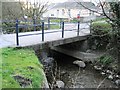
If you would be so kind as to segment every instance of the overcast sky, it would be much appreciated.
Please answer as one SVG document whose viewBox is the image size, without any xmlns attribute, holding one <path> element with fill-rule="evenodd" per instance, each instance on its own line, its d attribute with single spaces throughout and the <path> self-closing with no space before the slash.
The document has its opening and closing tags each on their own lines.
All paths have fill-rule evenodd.
<svg viewBox="0 0 120 90">
<path fill-rule="evenodd" d="M 68 1 L 77 1 L 75 0 L 35 0 L 37 3 L 37 1 L 40 2 L 38 1 L 44 2 L 48 1 L 50 3 L 58 3 Z M 80 0 L 83 1 L 96 1 L 94 0 Z M 33 0 L 27 0 L 33 2 L 35 1 Z"/>
<path fill-rule="evenodd" d="M 43 2 L 56 3 L 61 3 L 67 1 L 78 1 L 76 0 L 28 0 L 28 1 L 32 2 L 36 1 L 37 2 Z M 96 3 L 100 1 L 98 0 L 78 0 L 81 1 L 87 1 Z M 117 1 L 115 0 L 99 0 L 102 1 Z M 117 0 L 119 1 L 120 1 L 120 0 Z M 26 0 L 25 0 L 25 1 L 26 1 Z"/>
<path fill-rule="evenodd" d="M 53 3 L 56 2 L 57 3 L 57 2 L 65 2 L 65 1 L 77 1 L 77 0 L 48 0 L 49 2 L 53 2 Z M 92 0 L 81 0 L 81 1 L 92 1 Z M 80 0 L 79 0 L 80 1 Z"/>
</svg>

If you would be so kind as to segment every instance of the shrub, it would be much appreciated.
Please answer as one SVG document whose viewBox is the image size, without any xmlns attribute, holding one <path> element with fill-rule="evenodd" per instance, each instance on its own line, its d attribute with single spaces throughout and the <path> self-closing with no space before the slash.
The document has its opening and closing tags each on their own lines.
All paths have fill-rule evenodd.
<svg viewBox="0 0 120 90">
<path fill-rule="evenodd" d="M 111 29 L 112 31 L 112 28 L 110 24 L 104 20 L 102 20 L 98 21 L 92 22 L 91 26 L 91 30 L 93 34 L 99 35 L 108 33 Z"/>
<path fill-rule="evenodd" d="M 93 36 L 91 41 L 93 42 L 93 45 L 95 45 L 96 49 L 105 50 L 107 45 L 108 45 L 110 37 L 110 32 L 112 29 L 111 25 L 105 20 L 107 19 L 102 19 L 100 20 L 101 19 L 94 21 L 91 23 L 91 33 L 92 33 L 94 37 Z"/>
<path fill-rule="evenodd" d="M 109 64 L 113 61 L 112 57 L 107 55 L 104 55 L 99 58 L 100 63 L 104 64 L 105 65 Z"/>
</svg>

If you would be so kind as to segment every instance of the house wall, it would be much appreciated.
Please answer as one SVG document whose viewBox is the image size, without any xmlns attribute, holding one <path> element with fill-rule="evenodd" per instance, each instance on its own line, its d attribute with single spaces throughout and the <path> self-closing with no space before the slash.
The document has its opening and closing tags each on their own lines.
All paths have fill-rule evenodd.
<svg viewBox="0 0 120 90">
<path fill-rule="evenodd" d="M 51 17 L 64 18 L 77 18 L 77 15 L 80 14 L 80 17 L 86 17 L 90 15 L 90 11 L 86 9 L 73 9 L 59 8 L 54 8 L 56 9 L 52 9 L 43 14 L 43 17 Z"/>
</svg>

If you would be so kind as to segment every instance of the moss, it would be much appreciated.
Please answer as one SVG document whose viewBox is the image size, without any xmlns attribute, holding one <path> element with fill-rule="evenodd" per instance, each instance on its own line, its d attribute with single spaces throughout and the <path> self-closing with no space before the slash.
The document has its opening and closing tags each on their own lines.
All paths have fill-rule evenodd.
<svg viewBox="0 0 120 90">
<path fill-rule="evenodd" d="M 36 88 L 40 88 L 44 79 L 43 74 L 43 69 L 42 71 L 43 66 L 39 63 L 38 59 L 35 55 L 33 50 L 31 49 L 23 49 L 7 48 L 3 48 L 2 51 L 2 88 L 19 88 L 21 87 L 18 81 L 17 82 L 14 78 L 15 75 L 23 76 L 22 77 L 30 79 L 32 82 L 31 86 L 27 86 L 29 87 Z M 33 68 L 30 68 L 31 67 Z"/>
</svg>

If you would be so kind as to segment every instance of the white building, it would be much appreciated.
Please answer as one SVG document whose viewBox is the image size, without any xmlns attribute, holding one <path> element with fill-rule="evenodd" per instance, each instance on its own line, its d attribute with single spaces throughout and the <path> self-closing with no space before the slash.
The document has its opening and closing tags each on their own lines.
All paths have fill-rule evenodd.
<svg viewBox="0 0 120 90">
<path fill-rule="evenodd" d="M 77 18 L 77 16 L 84 17 L 85 17 L 95 14 L 87 9 L 88 8 L 93 10 L 97 10 L 98 8 L 91 2 L 77 2 L 79 3 L 72 1 L 69 2 L 59 3 L 55 4 L 51 4 L 50 9 L 45 13 L 44 13 L 43 17 L 48 17 L 63 18 Z"/>
</svg>

